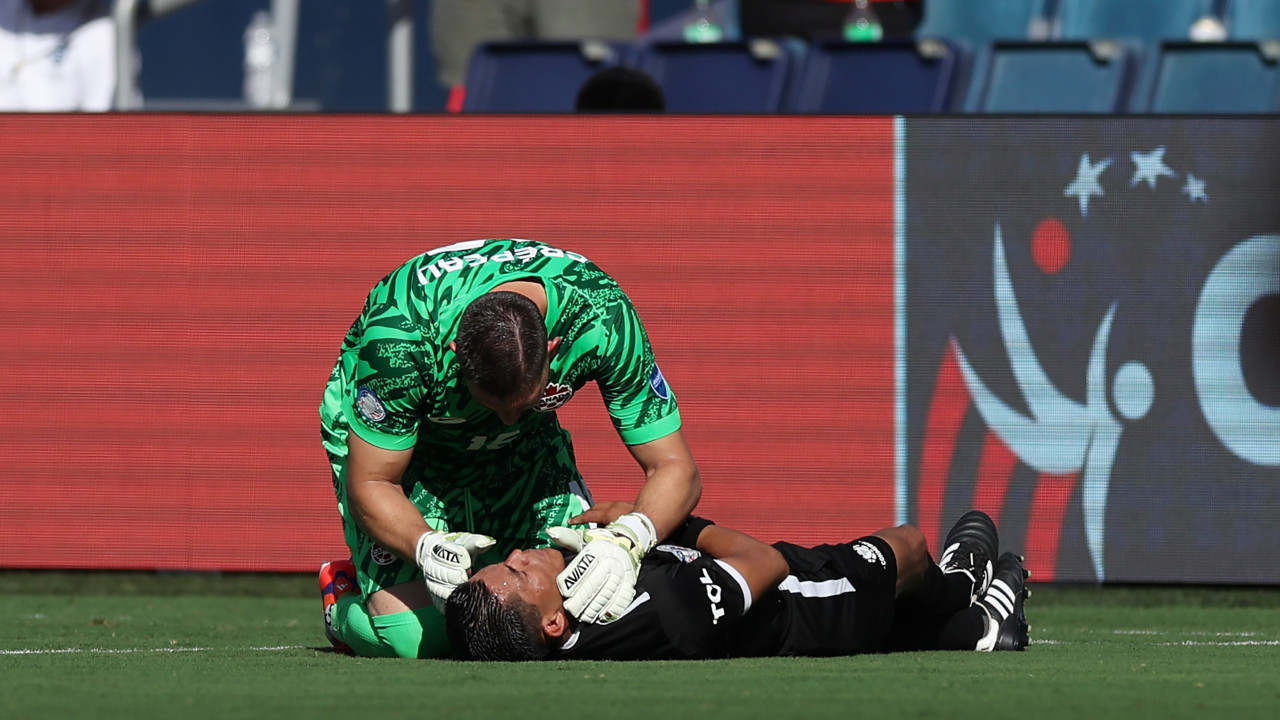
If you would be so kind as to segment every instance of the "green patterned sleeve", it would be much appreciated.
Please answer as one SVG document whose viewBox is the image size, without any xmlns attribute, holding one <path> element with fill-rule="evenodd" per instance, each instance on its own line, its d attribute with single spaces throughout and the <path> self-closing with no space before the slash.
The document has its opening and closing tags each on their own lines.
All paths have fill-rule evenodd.
<svg viewBox="0 0 1280 720">
<path fill-rule="evenodd" d="M 636 445 L 658 439 L 679 430 L 681 421 L 676 399 L 657 364 L 646 333 L 639 317 L 629 299 L 623 296 L 608 306 L 605 322 L 605 338 L 598 384 L 614 426 L 625 444 Z"/>
<path fill-rule="evenodd" d="M 380 448 L 395 450 L 409 449 L 415 445 L 420 417 L 419 408 L 429 388 L 423 369 L 430 367 L 429 349 L 423 341 L 420 330 L 394 303 L 370 308 L 359 344 L 356 365 L 352 379 L 351 406 L 347 409 L 352 428 L 362 439 Z"/>
</svg>

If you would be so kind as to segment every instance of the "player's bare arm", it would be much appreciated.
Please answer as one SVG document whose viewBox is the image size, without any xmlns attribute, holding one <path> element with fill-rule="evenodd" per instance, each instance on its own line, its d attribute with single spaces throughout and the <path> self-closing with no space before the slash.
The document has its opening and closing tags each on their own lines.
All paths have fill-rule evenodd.
<svg viewBox="0 0 1280 720">
<path fill-rule="evenodd" d="M 731 566 L 741 574 L 749 586 L 753 603 L 784 580 L 789 572 L 789 567 L 783 555 L 772 546 L 745 534 L 725 527 L 710 525 L 700 532 L 696 543 L 697 549 Z"/>
<path fill-rule="evenodd" d="M 629 451 L 645 472 L 646 480 L 637 497 L 634 510 L 647 516 L 654 526 L 658 538 L 666 537 L 682 523 L 699 501 L 701 493 L 701 479 L 690 449 L 680 430 L 644 444 L 628 446 Z"/>
<path fill-rule="evenodd" d="M 420 512 L 406 497 L 401 485 L 401 480 L 412 458 L 413 450 L 389 450 L 373 446 L 353 432 L 348 437 L 349 476 L 348 497 L 353 517 L 362 529 L 384 547 L 401 557 L 411 561 L 415 558 L 416 543 L 421 536 L 430 529 Z"/>
</svg>

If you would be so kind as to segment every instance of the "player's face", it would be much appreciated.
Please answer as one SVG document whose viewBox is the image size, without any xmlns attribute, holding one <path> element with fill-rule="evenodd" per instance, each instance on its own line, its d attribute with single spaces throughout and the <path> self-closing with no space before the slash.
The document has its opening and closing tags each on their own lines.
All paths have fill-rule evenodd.
<svg viewBox="0 0 1280 720">
<path fill-rule="evenodd" d="M 494 412 L 505 425 L 514 425 L 528 414 L 535 405 L 541 400 L 545 390 L 549 376 L 549 366 L 544 368 L 539 381 L 523 395 L 508 399 L 501 399 L 487 393 L 473 385 L 468 385 L 474 399 L 485 407 Z"/>
<path fill-rule="evenodd" d="M 511 594 L 533 605 L 544 615 L 562 606 L 562 600 L 556 582 L 556 575 L 565 568 L 564 557 L 560 551 L 548 548 L 529 550 L 515 550 L 501 563 L 485 567 L 474 574 L 473 580 L 483 582 L 504 602 Z"/>
</svg>

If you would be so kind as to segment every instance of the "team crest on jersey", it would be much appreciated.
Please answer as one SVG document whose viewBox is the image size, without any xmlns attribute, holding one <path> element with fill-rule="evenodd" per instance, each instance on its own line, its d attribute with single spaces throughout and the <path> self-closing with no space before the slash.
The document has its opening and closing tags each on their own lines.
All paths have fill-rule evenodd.
<svg viewBox="0 0 1280 720">
<path fill-rule="evenodd" d="M 649 380 L 650 387 L 661 400 L 667 400 L 670 394 L 668 385 L 659 367 L 655 364 L 653 371 Z"/>
<path fill-rule="evenodd" d="M 866 541 L 859 541 L 852 544 L 851 548 L 861 557 L 869 563 L 878 564 L 882 567 L 886 567 L 886 561 L 880 549 L 874 545 Z"/>
<path fill-rule="evenodd" d="M 674 545 L 664 545 L 656 546 L 655 550 L 662 551 L 671 554 L 684 563 L 690 563 L 702 556 L 701 552 L 697 550 Z"/>
<path fill-rule="evenodd" d="M 381 401 L 373 390 L 366 386 L 361 386 L 358 391 L 355 404 L 358 411 L 365 420 L 371 422 L 380 422 L 386 419 L 388 413 Z"/>
<path fill-rule="evenodd" d="M 567 403 L 574 394 L 573 387 L 562 383 L 551 382 L 546 386 L 543 396 L 533 408 L 534 412 L 551 412 Z"/>
<path fill-rule="evenodd" d="M 386 566 L 394 563 L 397 559 L 395 555 L 376 542 L 371 548 L 370 555 L 373 561 L 380 566 Z"/>
</svg>

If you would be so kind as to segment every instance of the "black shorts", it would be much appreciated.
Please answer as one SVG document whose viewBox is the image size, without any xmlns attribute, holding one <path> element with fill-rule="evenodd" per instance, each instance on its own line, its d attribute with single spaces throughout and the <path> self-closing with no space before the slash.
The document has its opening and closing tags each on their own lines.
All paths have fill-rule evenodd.
<svg viewBox="0 0 1280 720">
<path fill-rule="evenodd" d="M 761 599 L 748 615 L 751 623 L 768 626 L 770 631 L 754 636 L 761 643 L 755 647 L 743 647 L 733 654 L 762 655 L 829 656 L 876 652 L 882 649 L 893 622 L 897 575 L 896 560 L 888 543 L 879 537 L 867 536 L 848 543 L 807 548 L 787 543 L 774 543 L 788 562 L 791 572 L 776 591 Z"/>
</svg>

